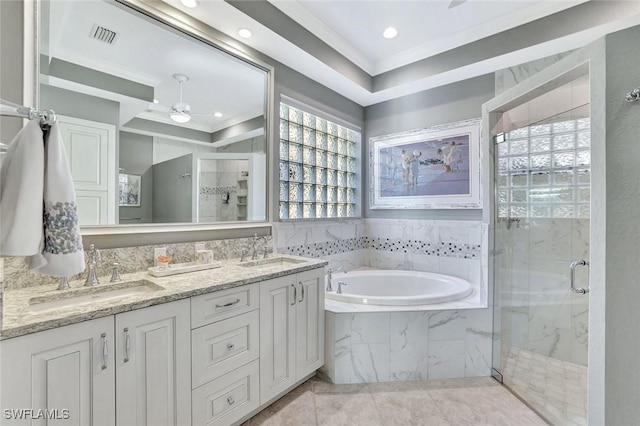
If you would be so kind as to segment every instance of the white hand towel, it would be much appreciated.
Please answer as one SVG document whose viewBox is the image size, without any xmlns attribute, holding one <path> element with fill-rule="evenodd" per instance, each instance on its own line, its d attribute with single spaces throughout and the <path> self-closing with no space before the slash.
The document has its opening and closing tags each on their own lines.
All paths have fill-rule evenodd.
<svg viewBox="0 0 640 426">
<path fill-rule="evenodd" d="M 33 268 L 38 268 L 41 273 L 52 276 L 61 277 L 77 274 L 84 270 L 84 255 L 78 217 L 74 186 L 58 123 L 56 122 L 51 127 L 45 138 L 44 198 L 44 246 L 42 254 L 46 264 L 39 266 L 41 259 L 33 258 L 30 264 Z"/>
<path fill-rule="evenodd" d="M 44 156 L 43 133 L 37 120 L 31 120 L 16 136 L 9 146 L 4 160 L 0 169 L 0 254 L 4 256 L 31 256 L 40 254 L 43 240 L 43 199 L 44 177 Z"/>
</svg>

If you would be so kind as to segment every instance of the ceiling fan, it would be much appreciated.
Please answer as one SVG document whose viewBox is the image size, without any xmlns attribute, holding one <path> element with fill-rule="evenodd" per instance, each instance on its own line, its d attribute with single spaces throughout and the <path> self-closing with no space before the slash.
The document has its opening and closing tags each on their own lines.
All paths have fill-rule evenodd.
<svg viewBox="0 0 640 426">
<path fill-rule="evenodd" d="M 183 101 L 183 84 L 189 80 L 188 75 L 177 73 L 171 76 L 178 82 L 180 89 L 179 101 L 174 103 L 169 106 L 158 104 L 159 103 L 150 104 L 149 109 L 151 111 L 156 111 L 168 114 L 170 119 L 177 123 L 183 124 L 191 121 L 194 115 L 213 115 L 220 118 L 223 115 L 219 113 L 195 113 L 191 112 L 191 106 L 187 103 Z"/>
</svg>

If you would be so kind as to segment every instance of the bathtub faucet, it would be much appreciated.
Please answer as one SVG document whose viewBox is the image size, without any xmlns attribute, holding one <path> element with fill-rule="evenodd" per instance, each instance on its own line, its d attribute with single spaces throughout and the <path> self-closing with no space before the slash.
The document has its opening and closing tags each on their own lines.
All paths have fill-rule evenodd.
<svg viewBox="0 0 640 426">
<path fill-rule="evenodd" d="M 346 286 L 347 284 L 343 282 L 339 281 L 338 283 L 338 287 L 336 291 L 336 294 L 342 294 L 342 286 Z"/>
<path fill-rule="evenodd" d="M 328 269 L 327 274 L 327 283 L 325 291 L 328 292 L 334 291 L 333 290 L 331 285 L 332 275 L 335 272 L 343 272 L 346 274 L 347 272 L 343 266 L 341 266 L 333 270 L 330 268 Z"/>
</svg>

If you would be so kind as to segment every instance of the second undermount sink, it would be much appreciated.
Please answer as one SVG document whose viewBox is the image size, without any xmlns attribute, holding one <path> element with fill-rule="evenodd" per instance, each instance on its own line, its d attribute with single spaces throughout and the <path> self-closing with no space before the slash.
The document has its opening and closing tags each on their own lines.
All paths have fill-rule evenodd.
<svg viewBox="0 0 640 426">
<path fill-rule="evenodd" d="M 147 280 L 140 280 L 110 284 L 99 285 L 94 287 L 84 287 L 77 289 L 63 292 L 63 290 L 52 295 L 34 297 L 29 300 L 30 310 L 35 313 L 51 310 L 85 305 L 114 299 L 123 298 L 142 293 L 147 293 L 164 290 L 164 288 Z"/>
<path fill-rule="evenodd" d="M 286 267 L 291 266 L 296 264 L 305 263 L 305 260 L 292 258 L 282 257 L 277 257 L 275 258 L 271 258 L 240 263 L 239 266 L 250 268 L 271 268 Z"/>
</svg>

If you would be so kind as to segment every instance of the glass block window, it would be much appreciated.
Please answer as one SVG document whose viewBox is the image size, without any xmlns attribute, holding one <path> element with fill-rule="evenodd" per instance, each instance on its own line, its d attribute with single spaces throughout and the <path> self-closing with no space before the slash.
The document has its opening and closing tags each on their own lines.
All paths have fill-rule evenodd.
<svg viewBox="0 0 640 426">
<path fill-rule="evenodd" d="M 496 175 L 496 197 L 498 217 L 525 218 L 590 218 L 590 122 L 588 118 L 525 127 L 514 130 L 506 134 L 496 145 L 497 168 Z"/>
<path fill-rule="evenodd" d="M 280 103 L 279 189 L 279 219 L 340 218 L 357 216 L 356 192 L 358 192 L 359 170 L 360 132 L 353 130 L 284 103 Z"/>
</svg>

